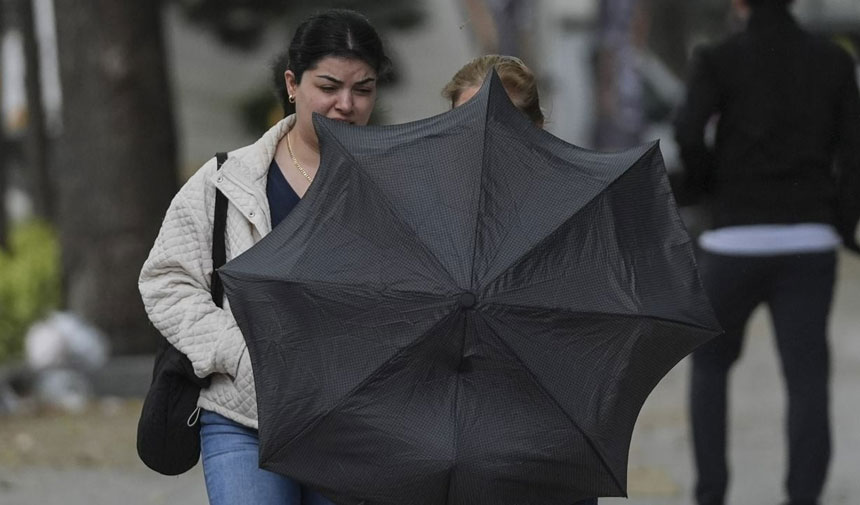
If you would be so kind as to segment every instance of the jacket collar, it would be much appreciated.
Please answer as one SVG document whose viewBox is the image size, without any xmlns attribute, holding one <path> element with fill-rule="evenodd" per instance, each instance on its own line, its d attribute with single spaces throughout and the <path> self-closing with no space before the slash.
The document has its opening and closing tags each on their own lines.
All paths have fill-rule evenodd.
<svg viewBox="0 0 860 505">
<path fill-rule="evenodd" d="M 220 170 L 214 171 L 210 177 L 211 182 L 222 191 L 227 198 L 255 227 L 260 237 L 271 231 L 270 211 L 266 191 L 267 175 L 279 141 L 295 124 L 295 116 L 291 115 L 278 122 L 253 144 L 230 153 Z"/>
<path fill-rule="evenodd" d="M 277 146 L 282 137 L 295 125 L 295 115 L 293 114 L 279 121 L 258 139 L 254 144 L 230 154 L 220 171 L 224 177 L 231 180 L 253 192 L 267 176 L 271 162 L 274 157 Z"/>
<path fill-rule="evenodd" d="M 761 33 L 780 32 L 799 28 L 789 9 L 784 6 L 770 6 L 764 5 L 755 8 L 751 13 L 748 23 L 748 30 L 755 33 Z"/>
</svg>

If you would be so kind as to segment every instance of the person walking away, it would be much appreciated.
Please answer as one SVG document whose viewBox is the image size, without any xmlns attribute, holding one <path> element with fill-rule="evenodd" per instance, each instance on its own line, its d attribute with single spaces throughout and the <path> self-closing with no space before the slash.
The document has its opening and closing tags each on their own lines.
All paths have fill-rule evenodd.
<svg viewBox="0 0 860 505">
<path fill-rule="evenodd" d="M 730 369 L 740 355 L 745 325 L 752 311 L 761 303 L 769 307 L 787 391 L 787 474 L 785 482 L 789 505 L 818 505 L 825 482 L 831 453 L 829 417 L 829 358 L 827 326 L 835 280 L 836 250 L 840 244 L 859 252 L 855 231 L 860 211 L 860 106 L 854 61 L 845 50 L 802 29 L 789 11 L 790 0 L 735 0 L 750 13 L 745 29 L 721 42 L 701 48 L 695 53 L 687 94 L 674 124 L 685 170 L 684 193 L 698 195 L 707 207 L 712 226 L 699 237 L 701 277 L 725 333 L 697 350 L 693 356 L 690 398 L 693 446 L 696 468 L 695 499 L 698 505 L 724 505 L 729 476 L 727 462 L 727 380 Z M 718 117 L 714 147 L 705 145 L 704 128 L 712 117 Z"/>
</svg>

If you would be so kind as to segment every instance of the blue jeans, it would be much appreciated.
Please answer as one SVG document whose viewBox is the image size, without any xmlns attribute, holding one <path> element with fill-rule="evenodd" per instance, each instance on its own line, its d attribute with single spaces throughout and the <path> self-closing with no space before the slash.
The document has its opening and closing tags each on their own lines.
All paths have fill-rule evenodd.
<svg viewBox="0 0 860 505">
<path fill-rule="evenodd" d="M 259 442 L 257 430 L 245 427 L 216 413 L 203 410 L 201 414 L 201 449 L 206 486 L 210 505 L 335 505 L 324 497 L 287 477 L 264 470 L 259 468 Z"/>
</svg>

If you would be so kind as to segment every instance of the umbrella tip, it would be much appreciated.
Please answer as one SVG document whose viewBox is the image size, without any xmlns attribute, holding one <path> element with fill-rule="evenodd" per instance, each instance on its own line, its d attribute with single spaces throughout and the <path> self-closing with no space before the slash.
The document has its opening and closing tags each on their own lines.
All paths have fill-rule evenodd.
<svg viewBox="0 0 860 505">
<path fill-rule="evenodd" d="M 470 309 L 474 307 L 477 302 L 477 298 L 474 293 L 468 292 L 463 292 L 458 297 L 458 303 L 460 307 L 466 309 Z"/>
</svg>

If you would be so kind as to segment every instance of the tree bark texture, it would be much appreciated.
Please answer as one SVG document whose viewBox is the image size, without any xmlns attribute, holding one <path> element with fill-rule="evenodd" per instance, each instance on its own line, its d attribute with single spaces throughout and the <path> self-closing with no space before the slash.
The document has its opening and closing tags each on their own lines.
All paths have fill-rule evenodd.
<svg viewBox="0 0 860 505">
<path fill-rule="evenodd" d="M 8 244 L 9 226 L 9 222 L 6 209 L 6 197 L 8 189 L 9 158 L 7 154 L 8 150 L 8 141 L 6 137 L 5 128 L 0 127 L 0 250 L 5 250 Z M 4 36 L 8 28 L 8 20 L 5 12 L 6 8 L 0 8 L 0 36 Z M 5 76 L 0 75 L 0 89 L 4 84 Z M 0 7 L 5 7 L 1 3 Z"/>
<path fill-rule="evenodd" d="M 27 118 L 26 133 L 24 139 L 24 179 L 27 191 L 32 201 L 34 213 L 40 217 L 52 221 L 54 217 L 52 184 L 48 171 L 48 159 L 49 145 L 46 133 L 45 114 L 42 97 L 42 87 L 38 40 L 36 34 L 33 4 L 33 0 L 4 0 L 4 8 L 9 19 L 10 28 L 17 28 L 20 32 L 23 44 L 23 54 L 25 62 L 25 83 L 27 110 Z"/>
<path fill-rule="evenodd" d="M 161 2 L 153 0 L 55 0 L 57 35 L 63 98 L 63 128 L 55 164 L 58 219 L 63 258 L 64 285 L 67 307 L 108 333 L 114 354 L 131 354 L 152 351 L 158 339 L 146 316 L 137 289 L 138 272 L 153 242 L 169 202 L 177 188 L 176 147 L 162 30 Z"/>
</svg>

